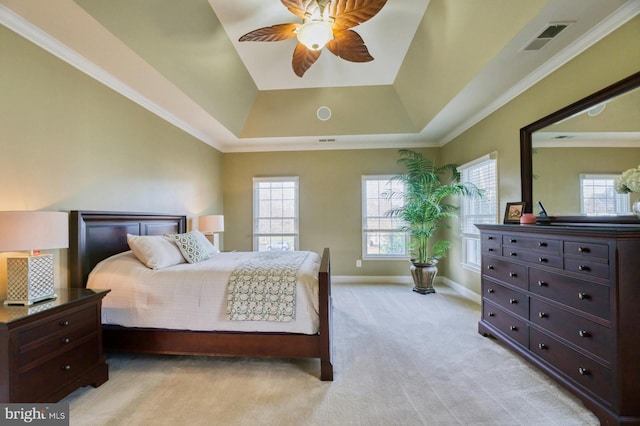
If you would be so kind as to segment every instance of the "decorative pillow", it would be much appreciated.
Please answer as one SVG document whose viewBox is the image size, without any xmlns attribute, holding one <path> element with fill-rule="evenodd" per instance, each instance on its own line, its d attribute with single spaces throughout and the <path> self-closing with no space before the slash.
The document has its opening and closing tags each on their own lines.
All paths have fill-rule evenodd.
<svg viewBox="0 0 640 426">
<path fill-rule="evenodd" d="M 184 257 L 189 263 L 195 263 L 210 259 L 209 249 L 203 242 L 199 235 L 205 237 L 198 231 L 192 231 L 184 234 L 176 234 L 172 235 L 175 240 L 177 246 Z"/>
<path fill-rule="evenodd" d="M 216 245 L 213 244 L 201 231 L 195 230 L 193 231 L 192 231 L 205 246 L 210 256 L 220 252 Z"/>
<path fill-rule="evenodd" d="M 167 239 L 162 236 L 142 236 L 127 234 L 127 239 L 129 246 L 139 261 L 149 268 L 154 269 L 161 269 L 181 263 L 185 263 L 185 259 L 175 242 Z"/>
</svg>

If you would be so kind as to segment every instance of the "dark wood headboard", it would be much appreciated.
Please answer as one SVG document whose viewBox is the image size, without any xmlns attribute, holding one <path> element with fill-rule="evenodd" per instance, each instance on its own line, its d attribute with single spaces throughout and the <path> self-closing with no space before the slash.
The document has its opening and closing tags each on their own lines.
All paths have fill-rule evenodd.
<svg viewBox="0 0 640 426">
<path fill-rule="evenodd" d="M 82 288 L 86 286 L 87 279 L 89 274 L 96 264 L 110 256 L 129 250 L 126 235 L 161 235 L 167 233 L 186 233 L 186 216 L 148 213 L 89 211 L 79 211 L 75 210 L 70 212 L 69 235 L 69 263 L 70 287 Z"/>
</svg>

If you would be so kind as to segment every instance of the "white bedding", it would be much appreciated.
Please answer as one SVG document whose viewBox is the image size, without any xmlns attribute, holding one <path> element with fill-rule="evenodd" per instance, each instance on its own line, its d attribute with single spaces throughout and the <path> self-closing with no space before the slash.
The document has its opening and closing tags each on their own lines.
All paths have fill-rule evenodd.
<svg viewBox="0 0 640 426">
<path fill-rule="evenodd" d="M 218 253 L 208 260 L 192 264 L 184 263 L 158 270 L 148 269 L 129 250 L 101 261 L 91 273 L 87 284 L 87 288 L 112 290 L 103 300 L 102 323 L 130 327 L 175 329 L 186 330 L 264 332 L 279 332 L 317 334 L 319 326 L 318 286 L 318 273 L 321 259 L 317 253 L 310 252 L 301 266 L 296 293 L 296 315 L 292 321 L 282 322 L 254 321 L 232 321 L 226 319 L 226 290 L 228 277 L 235 268 L 256 252 L 240 252 Z"/>
</svg>

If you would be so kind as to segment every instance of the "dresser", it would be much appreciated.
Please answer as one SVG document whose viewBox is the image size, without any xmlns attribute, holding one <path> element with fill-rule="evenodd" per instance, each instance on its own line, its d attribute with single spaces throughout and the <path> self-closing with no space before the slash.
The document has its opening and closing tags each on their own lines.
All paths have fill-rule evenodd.
<svg viewBox="0 0 640 426">
<path fill-rule="evenodd" d="M 480 334 L 494 337 L 531 362 L 574 394 L 605 424 L 640 424 L 640 226 L 502 225 L 477 225 L 481 232 L 482 268 L 482 316 L 478 326 Z"/>
<path fill-rule="evenodd" d="M 27 402 L 55 402 L 61 399 L 79 387 L 90 385 L 96 387 L 108 380 L 108 366 L 104 359 L 102 348 L 101 315 L 101 303 L 108 290 L 102 291 L 83 289 L 56 289 L 58 297 L 53 300 L 40 302 L 30 306 L 0 306 L 0 402 L 6 403 Z"/>
</svg>

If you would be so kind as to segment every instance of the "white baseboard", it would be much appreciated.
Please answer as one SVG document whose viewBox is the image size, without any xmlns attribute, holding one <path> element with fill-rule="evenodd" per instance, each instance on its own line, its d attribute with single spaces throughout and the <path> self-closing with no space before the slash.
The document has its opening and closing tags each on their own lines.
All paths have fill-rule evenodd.
<svg viewBox="0 0 640 426">
<path fill-rule="evenodd" d="M 405 284 L 410 285 L 412 284 L 412 278 L 408 275 L 406 276 L 332 276 L 331 278 L 332 282 L 337 284 L 344 283 L 346 284 L 361 283 Z M 461 296 L 478 304 L 481 304 L 481 296 L 462 285 L 445 277 L 436 277 L 436 283 L 448 286 L 450 288 Z"/>
</svg>

